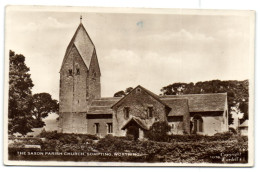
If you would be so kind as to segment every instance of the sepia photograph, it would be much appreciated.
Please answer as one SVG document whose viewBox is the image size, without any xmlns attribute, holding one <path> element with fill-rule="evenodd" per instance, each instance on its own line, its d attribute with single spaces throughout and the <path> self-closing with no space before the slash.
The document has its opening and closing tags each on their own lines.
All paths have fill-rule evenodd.
<svg viewBox="0 0 260 172">
<path fill-rule="evenodd" d="M 112 8 L 33 6 L 7 6 L 5 16 L 5 75 L 4 164 L 9 165 L 82 166 L 225 166 L 248 167 L 253 166 L 254 160 L 254 65 L 255 11 L 237 10 L 198 10 L 172 9 Z"/>
</svg>

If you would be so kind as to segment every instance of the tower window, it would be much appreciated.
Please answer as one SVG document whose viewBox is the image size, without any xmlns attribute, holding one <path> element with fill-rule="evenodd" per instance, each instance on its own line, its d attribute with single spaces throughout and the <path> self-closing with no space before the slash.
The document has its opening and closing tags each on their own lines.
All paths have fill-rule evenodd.
<svg viewBox="0 0 260 172">
<path fill-rule="evenodd" d="M 68 72 L 68 76 L 72 76 L 72 69 L 69 69 Z"/>
<path fill-rule="evenodd" d="M 99 132 L 99 123 L 95 123 L 95 129 L 97 135 Z"/>
<path fill-rule="evenodd" d="M 151 106 L 149 107 L 148 108 L 148 117 L 151 118 L 153 117 L 153 107 Z"/>
<path fill-rule="evenodd" d="M 78 67 L 76 70 L 76 74 L 79 75 L 80 75 L 80 69 Z"/>
<path fill-rule="evenodd" d="M 129 118 L 129 114 L 130 108 L 128 107 L 124 107 L 124 115 L 125 119 L 128 119 Z"/>
<path fill-rule="evenodd" d="M 113 127 L 112 123 L 107 123 L 107 133 L 113 133 Z"/>
</svg>

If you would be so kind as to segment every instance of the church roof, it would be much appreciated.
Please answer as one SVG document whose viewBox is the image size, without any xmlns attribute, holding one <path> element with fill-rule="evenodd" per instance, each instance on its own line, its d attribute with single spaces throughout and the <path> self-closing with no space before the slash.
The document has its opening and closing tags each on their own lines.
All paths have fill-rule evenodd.
<svg viewBox="0 0 260 172">
<path fill-rule="evenodd" d="M 169 116 L 183 116 L 185 114 L 189 113 L 189 111 L 188 100 L 186 99 L 163 99 L 163 100 L 171 109 L 168 115 Z"/>
<path fill-rule="evenodd" d="M 130 93 L 129 93 L 113 105 L 112 108 L 116 106 L 117 105 L 118 105 L 125 100 L 128 96 L 128 94 L 129 96 L 131 92 L 134 92 L 137 88 L 141 88 L 145 92 L 159 102 L 167 107 L 169 106 L 165 103 L 165 102 L 161 100 L 159 96 L 150 91 L 143 87 L 139 85 L 138 86 L 134 88 L 134 89 L 130 91 Z"/>
<path fill-rule="evenodd" d="M 112 105 L 119 101 L 122 97 L 105 97 L 107 98 L 102 98 L 93 100 L 93 101 L 90 106 L 88 111 L 87 114 L 112 114 L 113 112 L 113 110 L 111 108 Z"/>
<path fill-rule="evenodd" d="M 129 124 L 133 122 L 135 123 L 141 128 L 145 130 L 149 130 L 149 128 L 145 121 L 137 117 L 133 117 L 131 118 L 125 123 L 121 129 L 124 130 L 129 126 L 127 125 L 131 125 Z"/>
<path fill-rule="evenodd" d="M 67 57 L 69 54 L 74 44 L 80 55 L 88 69 L 89 69 L 90 63 L 93 55 L 97 54 L 96 53 L 95 47 L 92 41 L 82 23 L 80 23 L 77 29 L 68 46 L 66 50 L 65 56 L 63 60 L 62 67 L 65 62 Z"/>
<path fill-rule="evenodd" d="M 170 107 L 170 111 L 168 115 L 169 116 L 181 116 L 190 112 L 201 112 L 220 111 L 224 111 L 226 102 L 227 94 L 225 93 L 200 94 L 175 95 L 170 95 L 158 96 L 150 91 L 140 86 L 137 87 L 144 89 L 149 95 L 151 95 L 157 100 L 161 102 L 168 107 Z M 111 97 L 96 99 L 92 102 L 87 113 L 90 114 L 111 114 L 114 112 L 113 111 L 112 107 L 117 104 L 125 98 L 126 96 L 124 97 Z"/>
<path fill-rule="evenodd" d="M 240 123 L 239 128 L 249 127 L 248 126 L 248 120 L 245 120 L 241 125 Z"/>
<path fill-rule="evenodd" d="M 224 111 L 227 97 L 227 94 L 225 93 L 213 93 L 211 94 L 196 94 L 178 95 L 169 95 L 161 96 L 161 100 L 173 105 L 175 104 L 176 99 L 187 99 L 188 101 L 189 111 L 192 112 L 197 112 L 216 111 Z"/>
</svg>

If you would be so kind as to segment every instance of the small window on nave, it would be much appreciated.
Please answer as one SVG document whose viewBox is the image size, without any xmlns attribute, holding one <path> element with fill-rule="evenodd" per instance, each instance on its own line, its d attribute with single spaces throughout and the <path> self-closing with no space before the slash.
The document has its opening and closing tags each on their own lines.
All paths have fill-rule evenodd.
<svg viewBox="0 0 260 172">
<path fill-rule="evenodd" d="M 128 107 L 124 107 L 124 111 L 123 109 L 124 113 L 125 120 L 126 119 L 130 118 L 129 117 L 130 108 Z"/>
<path fill-rule="evenodd" d="M 68 76 L 72 76 L 72 69 L 69 69 L 68 72 Z"/>
<path fill-rule="evenodd" d="M 76 70 L 76 74 L 79 75 L 80 75 L 80 69 L 78 67 Z"/>
<path fill-rule="evenodd" d="M 150 106 L 148 108 L 148 117 L 151 118 L 153 117 L 153 108 L 154 107 Z"/>
</svg>

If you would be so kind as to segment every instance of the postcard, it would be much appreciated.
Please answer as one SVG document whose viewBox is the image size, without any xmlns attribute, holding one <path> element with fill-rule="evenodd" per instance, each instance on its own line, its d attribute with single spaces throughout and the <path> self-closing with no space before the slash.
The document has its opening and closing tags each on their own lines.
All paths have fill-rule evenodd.
<svg viewBox="0 0 260 172">
<path fill-rule="evenodd" d="M 157 9 L 129 8 L 60 7 L 48 6 L 7 6 L 5 20 L 5 83 L 4 164 L 9 165 L 44 166 L 204 166 L 249 167 L 254 165 L 254 59 L 255 11 L 220 10 Z"/>
</svg>

